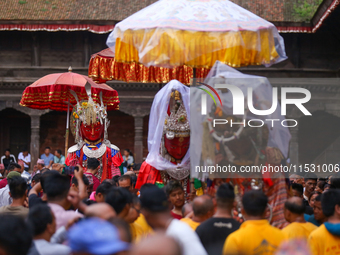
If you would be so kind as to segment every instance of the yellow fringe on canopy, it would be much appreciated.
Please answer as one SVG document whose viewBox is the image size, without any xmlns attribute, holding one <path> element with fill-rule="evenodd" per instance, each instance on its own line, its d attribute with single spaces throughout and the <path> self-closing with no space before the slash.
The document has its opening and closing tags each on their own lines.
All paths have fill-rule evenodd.
<svg viewBox="0 0 340 255">
<path fill-rule="evenodd" d="M 131 63 L 133 62 L 147 64 L 167 66 L 178 66 L 185 65 L 197 68 L 211 68 L 217 60 L 234 67 L 253 65 L 270 64 L 278 57 L 275 47 L 274 39 L 271 29 L 264 29 L 256 31 L 218 32 L 209 32 L 187 31 L 168 29 L 150 29 L 146 30 L 127 30 L 124 32 L 118 31 L 119 36 L 116 41 L 115 58 L 117 62 Z M 138 57 L 140 53 L 146 50 L 141 47 L 143 42 L 143 47 L 152 45 L 154 47 L 145 54 L 142 59 Z M 135 46 L 134 45 L 139 46 L 139 52 Z"/>
</svg>

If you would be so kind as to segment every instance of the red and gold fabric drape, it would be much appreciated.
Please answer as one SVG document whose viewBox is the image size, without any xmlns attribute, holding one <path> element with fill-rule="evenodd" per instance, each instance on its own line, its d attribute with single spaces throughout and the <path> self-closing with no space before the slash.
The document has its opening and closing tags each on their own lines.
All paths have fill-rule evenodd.
<svg viewBox="0 0 340 255">
<path fill-rule="evenodd" d="M 89 65 L 88 76 L 92 78 L 94 81 L 102 83 L 111 80 L 118 80 L 128 82 L 157 83 L 167 83 L 172 80 L 175 79 L 186 85 L 190 85 L 193 74 L 193 68 L 185 65 L 173 68 L 153 67 L 147 67 L 141 64 L 133 63 L 123 63 L 115 61 L 114 53 L 108 48 L 92 56 Z M 196 68 L 196 78 L 205 78 L 210 69 L 204 68 Z"/>
</svg>

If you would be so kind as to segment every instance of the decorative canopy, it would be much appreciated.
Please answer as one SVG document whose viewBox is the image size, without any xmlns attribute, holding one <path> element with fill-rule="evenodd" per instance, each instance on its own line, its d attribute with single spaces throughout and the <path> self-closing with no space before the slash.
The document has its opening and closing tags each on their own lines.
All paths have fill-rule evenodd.
<svg viewBox="0 0 340 255">
<path fill-rule="evenodd" d="M 171 68 L 155 67 L 151 66 L 147 67 L 141 64 L 135 63 L 125 63 L 117 62 L 114 57 L 114 54 L 110 48 L 107 48 L 91 56 L 88 72 L 88 76 L 92 78 L 94 81 L 102 83 L 111 80 L 118 80 L 128 82 L 157 83 L 167 83 L 174 79 L 175 79 L 186 85 L 190 84 L 193 77 L 193 68 L 188 66 L 183 66 Z M 204 78 L 208 73 L 210 69 L 202 68 L 197 68 L 195 71 L 195 78 Z"/>
<path fill-rule="evenodd" d="M 197 68 L 211 68 L 217 60 L 234 67 L 263 64 L 268 66 L 286 59 L 284 43 L 275 26 L 271 23 L 227 0 L 160 0 L 132 15 L 116 25 L 108 38 L 107 43 L 115 52 L 116 61 L 127 63 L 141 63 L 147 66 L 155 66 L 170 67 L 186 65 Z"/>
</svg>

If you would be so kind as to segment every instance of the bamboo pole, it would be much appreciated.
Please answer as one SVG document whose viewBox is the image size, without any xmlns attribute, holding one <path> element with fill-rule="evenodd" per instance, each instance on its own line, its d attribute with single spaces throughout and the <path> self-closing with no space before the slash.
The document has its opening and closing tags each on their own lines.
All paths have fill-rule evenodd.
<svg viewBox="0 0 340 255">
<path fill-rule="evenodd" d="M 69 133 L 69 113 L 70 109 L 69 108 L 69 104 L 68 104 L 67 108 L 67 112 L 66 127 L 65 142 L 65 159 L 67 156 L 68 147 Z M 68 98 L 68 103 L 69 103 L 69 99 Z"/>
</svg>

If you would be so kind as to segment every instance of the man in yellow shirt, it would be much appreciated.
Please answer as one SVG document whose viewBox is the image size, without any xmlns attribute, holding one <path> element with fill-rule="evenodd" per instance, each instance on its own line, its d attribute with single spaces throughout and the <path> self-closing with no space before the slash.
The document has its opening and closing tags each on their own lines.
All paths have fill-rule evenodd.
<svg viewBox="0 0 340 255">
<path fill-rule="evenodd" d="M 253 254 L 270 255 L 274 254 L 279 246 L 285 239 L 284 234 L 278 229 L 270 225 L 265 216 L 268 199 L 262 191 L 252 190 L 245 193 L 242 198 L 242 205 L 243 203 L 242 213 L 246 220 L 239 229 L 229 235 L 227 238 L 223 248 L 223 254 L 226 255 L 245 254 L 249 255 Z"/>
<path fill-rule="evenodd" d="M 141 206 L 139 198 L 135 195 L 134 194 L 132 203 L 130 207 L 129 212 L 124 218 L 125 221 L 130 224 L 130 229 L 132 238 L 132 242 L 137 242 L 145 236 L 145 234 L 142 227 L 137 223 L 136 222 L 140 215 L 140 212 Z"/>
<path fill-rule="evenodd" d="M 214 207 L 213 202 L 210 196 L 206 195 L 201 195 L 203 196 L 196 197 L 193 201 L 192 207 L 193 209 L 193 215 L 192 219 L 188 218 L 183 218 L 179 221 L 185 222 L 187 224 L 195 231 L 196 229 L 200 224 L 202 222 L 210 218 L 211 218 L 214 213 Z"/>
<path fill-rule="evenodd" d="M 153 231 L 150 225 L 147 223 L 145 218 L 143 214 L 141 213 L 139 213 L 139 217 L 137 219 L 134 223 L 138 224 L 142 229 L 144 233 L 145 236 L 147 236 L 152 233 L 153 233 Z M 154 184 L 147 184 L 149 183 L 145 184 L 141 187 L 140 192 L 141 194 L 146 190 L 151 187 L 151 188 L 154 187 Z M 140 208 L 140 204 L 136 207 Z"/>
<path fill-rule="evenodd" d="M 317 229 L 310 234 L 308 241 L 313 254 L 313 255 L 340 254 L 340 190 L 336 189 L 331 189 L 322 194 L 321 203 L 323 214 L 328 217 L 328 221 L 326 222 Z"/>
<path fill-rule="evenodd" d="M 290 197 L 285 203 L 284 214 L 285 218 L 290 224 L 284 228 L 283 227 L 282 231 L 286 236 L 288 239 L 301 238 L 308 239 L 309 236 L 311 232 L 315 230 L 317 227 L 313 224 L 305 221 L 304 217 L 304 213 L 306 208 L 305 204 L 303 203 L 303 199 L 299 197 Z"/>
<path fill-rule="evenodd" d="M 135 222 L 137 224 L 142 228 L 144 233 L 146 234 L 144 235 L 147 235 L 153 232 L 152 228 L 148 225 L 143 214 L 141 213 L 140 212 L 139 216 Z"/>
</svg>

